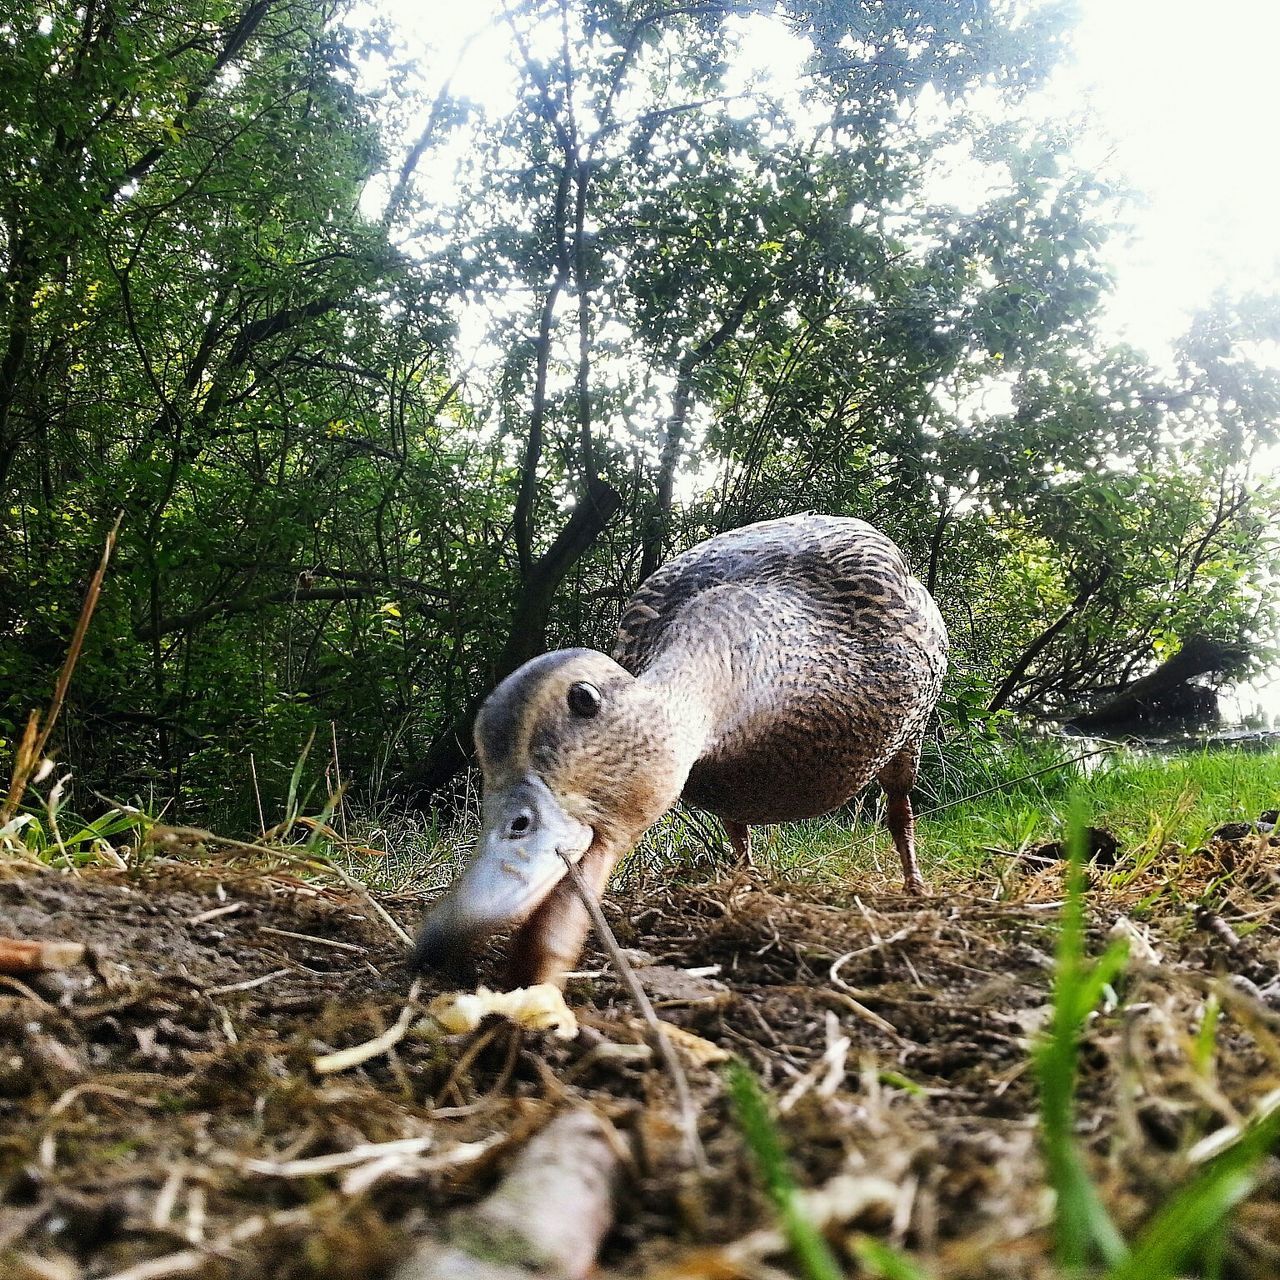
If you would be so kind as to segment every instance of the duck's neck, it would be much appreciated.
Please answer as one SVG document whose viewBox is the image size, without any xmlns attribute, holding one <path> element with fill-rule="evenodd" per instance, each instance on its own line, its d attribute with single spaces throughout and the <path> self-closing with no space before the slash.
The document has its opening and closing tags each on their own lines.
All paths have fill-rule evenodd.
<svg viewBox="0 0 1280 1280">
<path fill-rule="evenodd" d="M 682 783 L 697 760 L 710 752 L 729 726 L 742 715 L 750 694 L 744 684 L 743 656 L 729 637 L 715 627 L 690 625 L 689 619 L 665 637 L 662 651 L 637 680 L 650 691 L 671 736 Z"/>
</svg>

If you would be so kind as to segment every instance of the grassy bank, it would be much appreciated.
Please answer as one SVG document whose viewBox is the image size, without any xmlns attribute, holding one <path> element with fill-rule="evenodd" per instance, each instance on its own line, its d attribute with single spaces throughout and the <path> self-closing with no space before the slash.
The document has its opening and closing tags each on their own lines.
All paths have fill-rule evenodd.
<svg viewBox="0 0 1280 1280">
<path fill-rule="evenodd" d="M 992 751 L 984 769 L 965 773 L 978 791 L 997 786 L 999 790 L 967 801 L 947 794 L 951 788 L 926 777 L 916 796 L 921 864 L 935 876 L 968 875 L 1062 836 L 1070 796 L 1081 794 L 1090 824 L 1109 829 L 1118 839 L 1121 860 L 1117 870 L 1137 868 L 1171 844 L 1194 848 L 1225 822 L 1256 820 L 1261 812 L 1280 806 L 1280 747 L 1263 751 L 1217 747 L 1162 756 L 1140 755 L 1124 749 L 1075 763 L 1089 748 L 1065 752 L 1056 746 L 1031 748 L 1011 746 Z M 846 813 L 762 832 L 759 842 L 763 864 L 777 872 L 803 876 L 882 874 L 890 883 L 897 874 L 897 859 L 888 832 L 876 821 L 880 798 L 872 794 Z"/>
</svg>

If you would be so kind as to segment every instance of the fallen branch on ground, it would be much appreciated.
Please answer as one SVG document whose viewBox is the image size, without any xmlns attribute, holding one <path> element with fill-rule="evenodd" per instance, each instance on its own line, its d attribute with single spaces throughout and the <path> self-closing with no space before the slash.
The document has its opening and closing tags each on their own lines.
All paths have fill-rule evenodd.
<svg viewBox="0 0 1280 1280">
<path fill-rule="evenodd" d="M 584 1107 L 559 1114 L 521 1150 L 496 1190 L 477 1206 L 459 1211 L 448 1223 L 445 1241 L 423 1244 L 394 1274 L 393 1280 L 444 1280 L 464 1276 L 469 1280 L 527 1280 L 534 1276 L 554 1276 L 561 1280 L 580 1280 L 594 1269 L 598 1249 L 614 1218 L 613 1190 L 619 1163 L 618 1151 L 604 1120 Z"/>
<path fill-rule="evenodd" d="M 0 937 L 0 974 L 26 974 L 66 969 L 80 963 L 86 950 L 83 944 L 72 942 L 22 940 Z"/>
</svg>

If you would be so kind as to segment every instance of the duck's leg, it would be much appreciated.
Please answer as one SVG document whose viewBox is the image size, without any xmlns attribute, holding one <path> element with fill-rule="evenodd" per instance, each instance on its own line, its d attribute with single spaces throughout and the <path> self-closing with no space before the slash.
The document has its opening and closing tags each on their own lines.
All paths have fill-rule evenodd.
<svg viewBox="0 0 1280 1280">
<path fill-rule="evenodd" d="M 748 825 L 727 819 L 721 819 L 739 866 L 754 867 L 754 863 L 751 850 L 750 831 Z"/>
<path fill-rule="evenodd" d="M 904 892 L 919 896 L 927 891 L 927 887 L 920 873 L 915 853 L 914 836 L 914 817 L 909 796 L 904 792 L 894 792 L 888 794 L 887 823 L 902 863 L 904 878 Z"/>
<path fill-rule="evenodd" d="M 920 746 L 918 742 L 899 752 L 879 774 L 877 780 L 886 792 L 887 802 L 886 822 L 901 860 L 904 878 L 904 891 L 914 895 L 924 894 L 928 890 L 919 870 L 915 850 L 915 823 L 909 793 L 915 783 L 919 760 Z"/>
<path fill-rule="evenodd" d="M 564 974 L 572 969 L 579 958 L 590 924 L 590 918 L 574 884 L 566 877 L 512 936 L 507 976 L 512 987 L 521 987 L 546 982 L 563 985 Z M 609 851 L 599 850 L 585 855 L 578 865 L 590 892 L 598 899 L 603 893 L 616 859 Z"/>
</svg>

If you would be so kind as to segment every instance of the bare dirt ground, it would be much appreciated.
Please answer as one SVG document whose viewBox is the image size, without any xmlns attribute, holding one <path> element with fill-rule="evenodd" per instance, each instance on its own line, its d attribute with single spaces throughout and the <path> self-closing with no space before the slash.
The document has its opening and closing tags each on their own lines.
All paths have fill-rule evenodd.
<svg viewBox="0 0 1280 1280">
<path fill-rule="evenodd" d="M 615 1126 L 624 1163 L 615 1221 L 600 1259 L 605 1275 L 729 1277 L 786 1273 L 768 1204 L 716 1067 L 687 1062 L 711 1177 L 684 1165 L 671 1078 L 641 1047 L 645 1033 L 625 992 L 594 947 L 567 991 L 584 1029 L 570 1042 L 495 1021 L 454 1037 L 417 1018 L 400 1044 L 351 1071 L 318 1077 L 317 1056 L 376 1037 L 400 1017 L 409 983 L 401 946 L 359 898 L 261 868 L 157 861 L 131 873 L 0 868 L 0 935 L 86 942 L 89 962 L 62 974 L 0 979 L 0 1276 L 370 1278 L 384 1275 L 454 1210 L 487 1194 L 523 1144 L 568 1104 L 588 1104 Z M 1047 1014 L 1063 867 L 1044 862 L 1010 867 L 998 902 L 994 882 L 952 885 L 924 903 L 892 895 L 768 884 L 742 873 L 701 885 L 634 889 L 610 897 L 606 911 L 665 1019 L 748 1061 L 779 1102 L 779 1124 L 801 1186 L 828 1191 L 821 1214 L 838 1252 L 851 1233 L 867 1233 L 905 1248 L 935 1277 L 1050 1277 L 1050 1208 L 1037 1145 L 1036 1088 L 1028 1047 Z M 1116 929 L 1131 937 L 1132 955 L 1117 1001 L 1093 1019 L 1082 1059 L 1080 1130 L 1093 1173 L 1121 1227 L 1133 1231 L 1191 1171 L 1198 1139 L 1245 1116 L 1280 1080 L 1278 840 L 1251 833 L 1189 853 L 1119 890 L 1096 883 L 1089 902 L 1093 951 Z M 1226 1276 L 1280 1275 L 1280 1183 L 1274 1163 L 1232 1227 Z M 1224 1008 L 1215 1043 L 1196 1036 L 1213 993 Z M 382 902 L 411 929 L 422 904 L 403 896 Z M 403 1148 L 329 1162 L 314 1158 L 393 1141 Z"/>
</svg>

